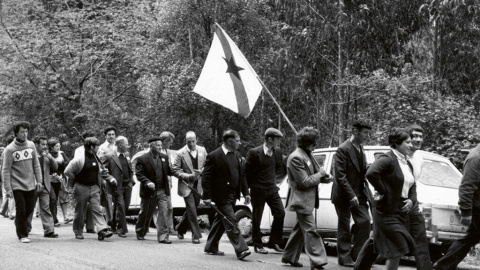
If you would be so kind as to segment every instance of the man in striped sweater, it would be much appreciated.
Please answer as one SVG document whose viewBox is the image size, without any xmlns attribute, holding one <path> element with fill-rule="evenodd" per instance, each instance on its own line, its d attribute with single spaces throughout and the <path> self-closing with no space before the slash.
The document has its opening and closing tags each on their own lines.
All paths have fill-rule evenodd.
<svg viewBox="0 0 480 270">
<path fill-rule="evenodd" d="M 36 195 L 35 194 L 36 190 L 42 188 L 42 174 L 34 143 L 27 140 L 28 133 L 31 125 L 27 122 L 18 122 L 13 126 L 15 138 L 13 142 L 7 146 L 4 153 L 4 157 L 2 169 L 2 177 L 8 198 L 14 197 L 16 204 L 16 216 L 15 220 L 16 232 L 18 237 L 22 243 L 29 243 L 28 232 L 28 227 L 32 227 L 28 220 L 29 215 L 34 211 Z"/>
</svg>

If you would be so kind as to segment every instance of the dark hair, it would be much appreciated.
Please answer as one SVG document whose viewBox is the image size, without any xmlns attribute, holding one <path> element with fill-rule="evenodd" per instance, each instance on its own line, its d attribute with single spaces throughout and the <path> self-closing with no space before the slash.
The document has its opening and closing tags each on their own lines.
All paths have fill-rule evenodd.
<svg viewBox="0 0 480 270">
<path fill-rule="evenodd" d="M 36 144 L 40 144 L 40 141 L 43 140 L 47 141 L 47 137 L 43 135 L 38 135 L 34 137 L 33 142 Z"/>
<path fill-rule="evenodd" d="M 110 126 L 106 128 L 105 127 L 104 134 L 105 135 L 107 135 L 108 132 L 113 130 L 115 132 L 115 136 L 117 133 L 117 129 L 115 127 L 111 126 Z"/>
<path fill-rule="evenodd" d="M 405 129 L 399 128 L 395 128 L 393 129 L 392 129 L 388 137 L 388 141 L 389 145 L 392 149 L 395 149 L 406 140 L 410 138 L 410 136 L 407 130 Z"/>
<path fill-rule="evenodd" d="M 3 143 L 0 143 L 0 147 L 5 147 L 7 146 Z"/>
<path fill-rule="evenodd" d="M 303 127 L 297 134 L 297 146 L 301 148 L 306 148 L 312 145 L 315 145 L 316 141 L 319 137 L 320 133 L 319 130 L 312 127 Z"/>
<path fill-rule="evenodd" d="M 92 146 L 96 146 L 100 144 L 99 140 L 97 138 L 93 137 L 86 137 L 84 141 L 84 145 L 85 149 L 89 149 L 91 145 Z"/>
<path fill-rule="evenodd" d="M 222 135 L 223 142 L 227 142 L 229 140 L 227 139 L 239 137 L 239 133 L 237 131 L 230 129 L 227 130 L 223 132 L 223 137 Z"/>
<path fill-rule="evenodd" d="M 16 136 L 20 130 L 20 128 L 24 128 L 28 130 L 30 129 L 30 123 L 25 121 L 20 121 L 15 123 L 13 128 L 14 130 L 14 135 Z"/>
<path fill-rule="evenodd" d="M 7 144 L 8 144 L 12 143 L 15 138 L 13 135 L 9 135 L 11 136 L 8 136 L 6 140 Z"/>
<path fill-rule="evenodd" d="M 54 146 L 59 143 L 60 143 L 59 139 L 55 137 L 53 137 L 49 139 L 47 143 L 48 143 L 48 146 L 50 151 L 53 150 Z"/>
<path fill-rule="evenodd" d="M 83 132 L 82 135 L 82 136 L 84 139 L 88 137 L 94 137 L 95 135 L 95 133 L 91 130 L 87 130 Z"/>
<path fill-rule="evenodd" d="M 162 142 L 163 143 L 166 139 L 170 138 L 175 139 L 175 138 L 174 134 L 168 131 L 163 131 L 160 135 L 159 137 Z"/>
<path fill-rule="evenodd" d="M 361 119 L 357 119 L 352 123 L 352 127 L 357 130 L 359 131 L 363 129 L 363 128 L 370 129 L 371 131 L 372 127 L 368 121 Z"/>
<path fill-rule="evenodd" d="M 423 134 L 424 132 L 423 128 L 417 124 L 416 123 L 411 125 L 407 128 L 409 134 L 410 134 L 411 137 L 414 130 L 415 131 L 419 132 Z"/>
</svg>

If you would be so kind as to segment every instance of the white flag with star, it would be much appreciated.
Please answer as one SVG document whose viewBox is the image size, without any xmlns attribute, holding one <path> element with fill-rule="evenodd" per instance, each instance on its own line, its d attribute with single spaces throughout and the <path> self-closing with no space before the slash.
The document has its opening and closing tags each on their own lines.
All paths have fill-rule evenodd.
<svg viewBox="0 0 480 270">
<path fill-rule="evenodd" d="M 225 107 L 245 117 L 250 114 L 263 88 L 256 73 L 236 45 L 218 24 L 215 24 L 215 32 L 213 41 L 202 71 L 193 91 L 212 101 Z"/>
</svg>

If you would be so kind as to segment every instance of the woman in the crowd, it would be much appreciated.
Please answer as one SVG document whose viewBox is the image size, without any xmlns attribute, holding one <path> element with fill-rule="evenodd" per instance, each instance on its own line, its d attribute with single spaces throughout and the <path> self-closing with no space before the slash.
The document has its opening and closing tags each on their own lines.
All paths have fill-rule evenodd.
<svg viewBox="0 0 480 270">
<path fill-rule="evenodd" d="M 375 199 L 374 218 L 374 245 L 376 253 L 382 257 L 387 259 L 386 269 L 398 269 L 401 257 L 406 254 L 414 254 L 415 243 L 407 227 L 408 213 L 418 207 L 415 181 L 412 167 L 408 160 L 408 154 L 412 147 L 410 135 L 405 129 L 395 129 L 389 134 L 388 141 L 392 150 L 383 155 L 373 163 L 367 171 L 366 176 L 368 180 L 379 194 Z"/>
<path fill-rule="evenodd" d="M 57 218 L 57 202 L 59 202 L 62 210 L 63 214 L 64 223 L 67 224 L 73 220 L 72 218 L 68 218 L 67 210 L 68 206 L 68 193 L 66 189 L 66 184 L 65 180 L 64 171 L 70 160 L 68 158 L 63 151 L 60 150 L 61 146 L 60 141 L 56 138 L 49 138 L 48 143 L 49 151 L 56 161 L 58 165 L 58 170 L 52 174 L 51 180 L 51 184 L 55 194 L 55 198 L 52 198 L 50 207 L 54 220 L 55 226 L 59 226 L 60 224 Z"/>
</svg>

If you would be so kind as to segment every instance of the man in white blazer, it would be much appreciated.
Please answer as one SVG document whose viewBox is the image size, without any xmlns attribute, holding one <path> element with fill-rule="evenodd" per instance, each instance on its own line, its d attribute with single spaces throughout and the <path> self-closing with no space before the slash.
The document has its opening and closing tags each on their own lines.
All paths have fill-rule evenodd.
<svg viewBox="0 0 480 270">
<path fill-rule="evenodd" d="M 199 239 L 202 237 L 197 219 L 197 213 L 196 209 L 201 199 L 193 193 L 187 185 L 197 190 L 202 195 L 201 178 L 201 174 L 207 154 L 206 148 L 197 145 L 197 141 L 196 134 L 192 131 L 186 132 L 186 146 L 179 150 L 173 164 L 173 173 L 178 179 L 178 195 L 184 198 L 186 207 L 186 210 L 180 222 L 176 227 L 178 239 L 183 239 L 188 228 L 190 227 L 192 232 L 192 243 L 196 244 L 200 243 Z"/>
</svg>

